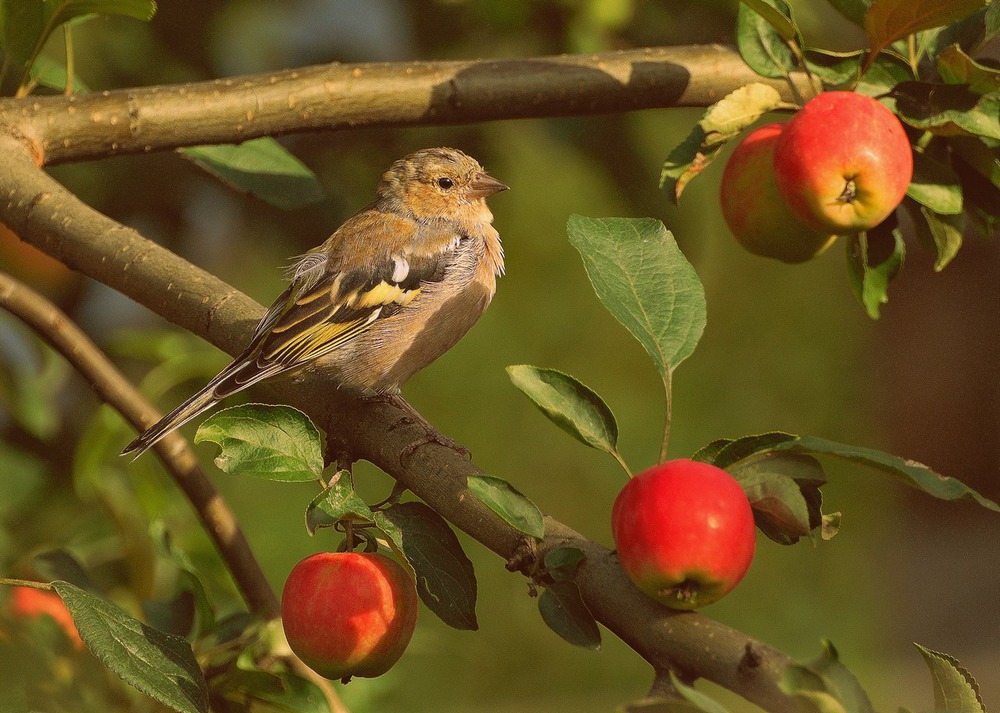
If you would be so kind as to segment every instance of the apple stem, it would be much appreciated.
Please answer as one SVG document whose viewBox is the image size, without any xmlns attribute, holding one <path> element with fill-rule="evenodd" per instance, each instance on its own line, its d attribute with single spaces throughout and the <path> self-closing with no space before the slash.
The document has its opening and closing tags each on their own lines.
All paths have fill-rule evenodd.
<svg viewBox="0 0 1000 713">
<path fill-rule="evenodd" d="M 665 373 L 663 378 L 665 395 L 665 417 L 663 438 L 661 444 L 659 462 L 665 462 L 667 458 L 670 431 L 672 419 L 672 389 L 671 385 L 672 379 L 672 371 L 668 368 Z"/>
</svg>

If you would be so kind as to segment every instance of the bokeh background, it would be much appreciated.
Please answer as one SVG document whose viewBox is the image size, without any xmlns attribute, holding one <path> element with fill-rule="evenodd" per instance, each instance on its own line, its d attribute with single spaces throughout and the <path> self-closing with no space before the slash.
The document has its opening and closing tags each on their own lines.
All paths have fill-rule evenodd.
<svg viewBox="0 0 1000 713">
<path fill-rule="evenodd" d="M 624 477 L 611 458 L 584 448 L 551 425 L 510 385 L 503 367 L 524 362 L 568 371 L 603 395 L 619 418 L 623 452 L 635 471 L 653 463 L 658 451 L 664 409 L 658 376 L 642 349 L 601 307 L 565 234 L 568 215 L 657 217 L 671 229 L 706 286 L 709 322 L 699 348 L 675 374 L 672 456 L 685 456 L 712 439 L 778 429 L 873 447 L 922 461 L 1000 500 L 998 329 L 1000 254 L 995 236 L 968 235 L 958 258 L 940 275 L 914 241 L 879 322 L 869 320 L 849 290 L 842 244 L 806 265 L 792 267 L 747 255 L 729 235 L 716 204 L 722 159 L 689 187 L 678 209 L 657 186 L 661 162 L 701 114 L 699 110 L 659 110 L 574 119 L 502 121 L 459 127 L 354 130 L 287 136 L 281 141 L 320 176 L 329 200 L 287 213 L 233 192 L 175 154 L 128 157 L 51 169 L 53 174 L 92 206 L 179 253 L 266 304 L 281 290 L 281 268 L 370 200 L 375 182 L 391 161 L 418 147 L 447 144 L 466 150 L 513 189 L 490 200 L 507 253 L 507 271 L 491 310 L 460 345 L 410 383 L 404 394 L 442 431 L 469 447 L 481 469 L 509 480 L 548 513 L 610 547 L 609 510 Z M 781 547 L 761 537 L 754 567 L 737 591 L 704 612 L 807 660 L 830 638 L 882 709 L 931 710 L 931 682 L 911 641 L 957 656 L 978 678 L 987 704 L 1000 705 L 999 516 L 966 504 L 942 504 L 872 471 L 830 462 L 824 509 L 844 512 L 842 531 L 832 542 Z M 517 57 L 629 47 L 733 41 L 735 2 L 607 0 L 419 0 L 236 0 L 162 3 L 153 23 L 98 18 L 74 29 L 79 76 L 93 89 L 181 82 L 334 61 Z M 64 546 L 110 582 L 151 520 L 166 522 L 197 562 L 210 563 L 212 552 L 152 458 L 127 468 L 111 456 L 131 437 L 57 361 L 32 348 L 17 325 L 3 318 L 6 401 L 0 412 L 0 562 L 6 571 L 21 571 L 41 548 Z M 453 632 L 424 610 L 412 647 L 395 669 L 381 679 L 353 681 L 342 693 L 353 711 L 608 711 L 645 693 L 652 679 L 650 667 L 606 631 L 601 652 L 574 649 L 543 626 L 523 577 L 509 574 L 494 555 L 462 536 L 478 573 L 480 632 Z M 0 263 L 51 294 L 167 408 L 180 400 L 224 364 L 226 357 L 102 286 L 60 273 L 6 238 Z M 230 500 L 275 588 L 299 558 L 337 545 L 330 531 L 308 537 L 301 516 L 314 488 L 236 478 L 212 469 L 213 445 L 199 446 L 214 480 Z M 864 38 L 821 0 L 792 2 L 808 43 L 835 49 L 861 48 Z M 366 496 L 380 498 L 391 486 L 386 476 L 362 466 L 357 477 Z M 218 582 L 214 594 L 222 609 L 240 605 L 226 582 Z M 704 685 L 737 711 L 751 706 Z M 137 497 L 144 514 L 124 515 Z"/>
</svg>

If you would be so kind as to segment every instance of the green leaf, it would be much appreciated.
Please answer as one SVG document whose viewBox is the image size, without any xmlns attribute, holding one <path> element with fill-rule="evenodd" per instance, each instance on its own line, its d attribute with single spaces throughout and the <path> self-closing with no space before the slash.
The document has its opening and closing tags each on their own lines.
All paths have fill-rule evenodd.
<svg viewBox="0 0 1000 713">
<path fill-rule="evenodd" d="M 195 444 L 207 441 L 218 444 L 223 451 L 215 458 L 216 465 L 224 472 L 286 482 L 318 480 L 321 476 L 324 465 L 319 431 L 305 414 L 289 406 L 272 406 L 260 404 L 248 404 L 225 409 L 216 413 L 201 424 L 194 438 Z"/>
<path fill-rule="evenodd" d="M 870 466 L 879 471 L 890 475 L 937 498 L 948 501 L 963 499 L 971 500 L 990 510 L 1000 512 L 1000 505 L 986 498 L 954 478 L 941 475 L 920 463 L 888 454 L 872 449 L 843 444 L 812 436 L 802 436 L 775 446 L 772 450 L 781 451 L 792 451 L 820 455 L 828 455 L 852 462 Z"/>
<path fill-rule="evenodd" d="M 756 525 L 769 538 L 782 545 L 791 545 L 810 533 L 813 528 L 821 525 L 821 514 L 815 496 L 819 496 L 819 486 L 826 482 L 822 468 L 814 458 L 797 454 L 769 452 L 746 458 L 726 469 L 742 486 L 752 507 Z M 812 511 L 804 493 L 806 487 L 816 492 L 812 499 L 816 508 Z"/>
<path fill-rule="evenodd" d="M 906 59 L 892 51 L 885 51 L 874 60 L 863 75 L 860 74 L 866 54 L 864 50 L 849 52 L 835 52 L 809 47 L 805 52 L 805 61 L 810 71 L 821 79 L 826 90 L 851 90 L 867 96 L 878 97 L 887 93 L 899 82 L 914 80 L 913 71 Z"/>
<path fill-rule="evenodd" d="M 938 214 L 955 215 L 963 212 L 962 190 L 958 176 L 950 166 L 935 159 L 920 151 L 914 151 L 914 171 L 912 181 L 905 194 Z"/>
<path fill-rule="evenodd" d="M 599 650 L 601 642 L 600 631 L 596 621 L 583 600 L 575 583 L 568 581 L 558 581 L 544 589 L 538 600 L 539 611 L 546 625 L 567 642 L 574 645 L 593 650 Z"/>
<path fill-rule="evenodd" d="M 824 640 L 824 650 L 816 660 L 805 664 L 791 664 L 786 670 L 779 684 L 780 689 L 800 702 L 804 711 L 815 711 L 819 713 L 874 713 L 874 709 L 867 695 L 861 687 L 856 678 L 839 660 L 838 653 L 830 642 Z"/>
<path fill-rule="evenodd" d="M 978 94 L 964 85 L 910 81 L 897 84 L 890 93 L 897 114 L 902 121 L 911 126 L 945 136 L 968 135 L 1000 140 L 1000 94 Z"/>
<path fill-rule="evenodd" d="M 681 681 L 671 670 L 669 674 L 672 684 L 682 698 L 704 713 L 728 713 L 726 708 L 713 699 Z"/>
<path fill-rule="evenodd" d="M 568 227 L 571 242 L 580 252 L 588 275 L 600 300 L 616 318 L 644 347 L 665 379 L 694 349 L 705 326 L 705 294 L 696 272 L 680 250 L 671 234 L 659 220 L 614 218 L 594 219 L 575 215 L 570 217 Z"/>
<path fill-rule="evenodd" d="M 931 650 L 915 643 L 914 645 L 922 655 L 932 677 L 935 703 L 934 709 L 936 713 L 985 713 L 985 706 L 977 683 L 969 671 L 962 666 L 958 660 L 949 655 Z"/>
<path fill-rule="evenodd" d="M 526 395 L 538 408 L 545 415 L 557 425 L 585 445 L 613 454 L 617 452 L 618 427 L 612 412 L 598 394 L 571 376 L 555 370 L 526 365 L 511 365 L 506 369 L 513 384 Z"/>
<path fill-rule="evenodd" d="M 70 612 L 82 639 L 89 649 L 110 669 L 125 681 L 150 697 L 180 713 L 204 713 L 208 710 L 207 685 L 189 644 L 182 638 L 163 633 L 134 619 L 112 604 L 66 582 L 56 581 L 52 585 Z"/>
<path fill-rule="evenodd" d="M 405 502 L 374 512 L 374 522 L 393 542 L 414 570 L 416 577 L 417 591 L 425 605 L 448 625 L 460 630 L 476 630 L 478 626 L 475 610 L 477 594 L 477 583 L 472 563 L 465 554 L 455 534 L 441 516 L 424 504 L 416 502 Z"/>
<path fill-rule="evenodd" d="M 356 494 L 350 472 L 342 469 L 334 475 L 328 486 L 313 499 L 307 507 L 305 515 L 307 532 L 312 536 L 318 528 L 331 527 L 344 519 L 370 521 L 374 515 L 363 499 Z"/>
<path fill-rule="evenodd" d="M 798 54 L 802 45 L 801 36 L 792 18 L 789 6 L 782 0 L 743 0 L 738 7 L 736 37 L 738 50 L 748 66 L 760 75 L 771 78 L 786 78 L 798 66 Z"/>
<path fill-rule="evenodd" d="M 673 149 L 663 165 L 659 185 L 670 193 L 672 201 L 676 204 L 687 184 L 710 164 L 728 141 L 734 138 L 744 129 L 766 113 L 783 105 L 781 98 L 775 89 L 760 83 L 751 83 L 735 90 L 711 106 L 683 142 Z"/>
<path fill-rule="evenodd" d="M 574 579 L 577 571 L 586 559 L 585 553 L 578 548 L 565 546 L 551 549 L 544 554 L 543 563 L 546 573 L 556 581 L 569 581 Z"/>
<path fill-rule="evenodd" d="M 953 259 L 962 245 L 965 222 L 964 214 L 952 215 L 941 215 L 923 206 L 919 206 L 918 215 L 914 216 L 914 225 L 919 238 L 935 253 L 934 270 L 941 271 Z"/>
<path fill-rule="evenodd" d="M 897 226 L 886 232 L 884 223 L 867 233 L 863 232 L 853 236 L 847 241 L 847 249 L 850 283 L 854 293 L 872 319 L 878 319 L 880 315 L 880 307 L 888 301 L 888 285 L 898 273 L 905 255 L 905 248 L 900 231 Z"/>
<path fill-rule="evenodd" d="M 469 490 L 492 511 L 517 530 L 537 539 L 544 538 L 544 522 L 542 513 L 530 500 L 503 479 L 484 475 L 472 475 L 467 478 Z"/>
<path fill-rule="evenodd" d="M 31 78 L 40 85 L 60 92 L 64 92 L 68 80 L 66 67 L 43 54 L 36 59 L 31 69 Z M 75 93 L 80 94 L 89 92 L 90 88 L 80 79 L 78 75 L 74 75 L 71 89 Z"/>
<path fill-rule="evenodd" d="M 710 106 L 699 122 L 706 135 L 706 142 L 712 144 L 731 139 L 766 113 L 785 105 L 780 94 L 775 88 L 765 84 L 755 82 L 743 86 L 733 91 L 714 104 Z"/>
<path fill-rule="evenodd" d="M 1000 91 L 1000 70 L 978 63 L 970 57 L 957 44 L 948 47 L 937 56 L 937 69 L 942 78 L 946 83 L 967 85 L 971 91 L 980 94 Z"/>
<path fill-rule="evenodd" d="M 796 435 L 776 431 L 746 436 L 736 439 L 719 439 L 707 445 L 690 457 L 694 460 L 709 463 L 726 470 L 731 465 L 753 454 L 774 449 L 777 445 L 796 438 Z"/>
<path fill-rule="evenodd" d="M 229 144 L 191 147 L 179 149 L 181 154 L 235 190 L 250 194 L 276 207 L 289 210 L 325 200 L 326 196 L 315 174 L 304 164 L 272 137 L 261 137 L 236 145 Z"/>
<path fill-rule="evenodd" d="M 865 13 L 862 25 L 867 33 L 872 54 L 876 54 L 897 40 L 904 38 L 919 31 L 951 24 L 986 7 L 989 0 L 935 0 L 931 2 L 915 2 L 911 0 L 874 0 Z"/>
<path fill-rule="evenodd" d="M 947 141 L 955 153 L 967 164 L 995 187 L 1000 189 L 1000 152 L 985 145 L 983 141 L 976 138 L 966 137 L 952 137 Z"/>
</svg>

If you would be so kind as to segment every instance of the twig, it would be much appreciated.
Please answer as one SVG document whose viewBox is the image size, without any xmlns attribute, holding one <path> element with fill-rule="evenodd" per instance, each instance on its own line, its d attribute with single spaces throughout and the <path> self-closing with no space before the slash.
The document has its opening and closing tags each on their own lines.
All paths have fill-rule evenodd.
<svg viewBox="0 0 1000 713">
<path fill-rule="evenodd" d="M 0 305 L 23 321 L 56 350 L 84 377 L 101 399 L 114 408 L 139 429 L 156 421 L 161 414 L 125 378 L 87 336 L 60 310 L 42 295 L 5 273 L 0 272 Z M 157 445 L 156 451 L 172 477 L 185 494 L 218 548 L 249 608 L 254 613 L 272 620 L 280 614 L 277 598 L 251 551 L 237 520 L 227 504 L 205 475 L 184 438 L 175 435 Z"/>
</svg>

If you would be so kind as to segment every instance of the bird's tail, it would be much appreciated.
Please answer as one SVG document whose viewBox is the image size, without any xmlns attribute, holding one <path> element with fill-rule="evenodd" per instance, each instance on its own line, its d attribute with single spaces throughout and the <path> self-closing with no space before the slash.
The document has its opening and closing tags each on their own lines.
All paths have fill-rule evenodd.
<svg viewBox="0 0 1000 713">
<path fill-rule="evenodd" d="M 217 381 L 213 380 L 201 390 L 175 408 L 154 424 L 145 430 L 122 451 L 122 456 L 134 453 L 136 458 L 154 445 L 165 436 L 197 416 L 212 408 L 220 399 L 216 394 Z"/>
</svg>

